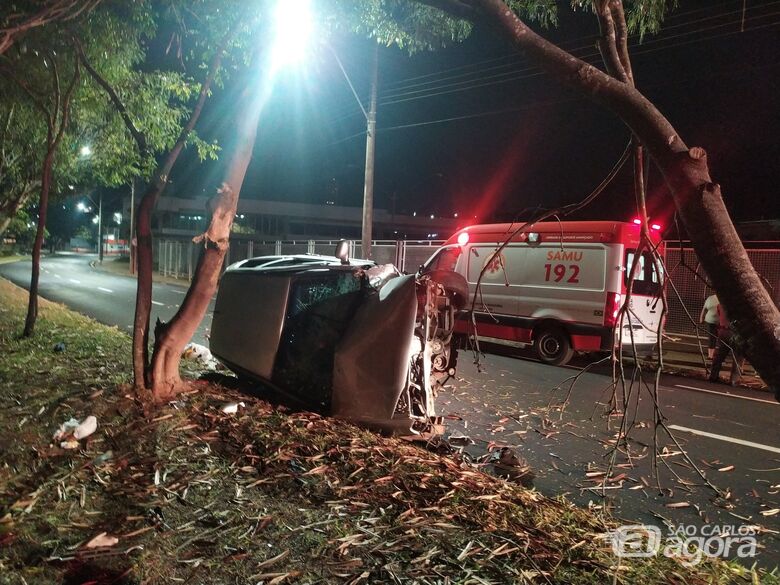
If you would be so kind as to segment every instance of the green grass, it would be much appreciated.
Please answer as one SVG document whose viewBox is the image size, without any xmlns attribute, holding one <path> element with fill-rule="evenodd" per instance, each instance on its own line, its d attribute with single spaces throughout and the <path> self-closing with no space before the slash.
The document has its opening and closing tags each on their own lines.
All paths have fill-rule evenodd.
<svg viewBox="0 0 780 585">
<path fill-rule="evenodd" d="M 709 561 L 691 569 L 665 557 L 617 564 L 603 535 L 613 524 L 593 513 L 484 474 L 451 458 L 441 457 L 403 441 L 382 438 L 342 422 L 276 408 L 263 401 L 205 382 L 147 420 L 129 390 L 129 337 L 51 303 L 43 302 L 35 338 L 19 340 L 27 294 L 0 278 L 0 506 L 0 583 L 283 583 L 541 583 L 586 584 L 778 582 L 776 576 L 754 573 L 737 565 Z M 96 414 L 100 428 L 79 450 L 65 451 L 50 443 L 53 431 L 66 419 Z M 107 549 L 85 549 L 82 545 L 102 531 L 118 537 L 120 543 Z M 237 399 L 247 403 L 235 416 L 222 413 L 219 405 Z M 67 345 L 62 354 L 51 351 L 59 340 Z"/>
</svg>

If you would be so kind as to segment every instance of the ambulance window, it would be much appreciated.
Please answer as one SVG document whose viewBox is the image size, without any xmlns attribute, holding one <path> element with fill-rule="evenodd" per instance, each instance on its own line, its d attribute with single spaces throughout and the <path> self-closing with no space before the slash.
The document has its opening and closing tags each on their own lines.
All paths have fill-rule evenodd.
<svg viewBox="0 0 780 585">
<path fill-rule="evenodd" d="M 661 288 L 659 275 L 656 270 L 650 252 L 644 252 L 639 259 L 639 267 L 634 276 L 633 293 L 640 295 L 655 296 L 659 294 Z M 628 250 L 626 253 L 625 270 L 624 277 L 625 284 L 627 287 L 635 259 L 635 250 Z"/>
<path fill-rule="evenodd" d="M 440 270 L 455 271 L 458 259 L 461 254 L 461 250 L 460 246 L 455 246 L 440 250 L 431 260 L 427 265 L 427 269 L 432 270 Z"/>
</svg>

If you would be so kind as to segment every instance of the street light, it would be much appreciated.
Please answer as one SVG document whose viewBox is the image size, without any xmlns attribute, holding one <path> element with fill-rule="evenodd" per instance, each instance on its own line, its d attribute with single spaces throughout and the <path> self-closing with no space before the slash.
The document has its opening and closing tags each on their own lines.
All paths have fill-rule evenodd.
<svg viewBox="0 0 780 585">
<path fill-rule="evenodd" d="M 305 53 L 308 45 L 308 40 L 314 28 L 310 0 L 277 0 L 274 27 L 276 33 L 273 52 L 272 71 L 276 72 L 280 67 L 300 61 Z M 366 120 L 367 128 L 364 191 L 362 222 L 362 254 L 364 258 L 370 258 L 373 220 L 374 172 L 378 71 L 378 44 L 374 54 L 368 112 L 366 110 L 336 52 L 329 44 L 324 44 L 333 55 L 347 82 Z"/>
<path fill-rule="evenodd" d="M 100 264 L 102 264 L 103 258 L 102 224 L 102 191 L 99 196 L 99 202 L 97 205 L 89 195 L 83 194 L 94 206 L 98 208 L 98 214 L 91 220 L 98 225 L 98 259 Z M 83 212 L 90 212 L 92 209 L 82 202 L 77 202 L 77 209 Z"/>
<path fill-rule="evenodd" d="M 325 43 L 326 47 L 330 50 L 354 96 L 366 121 L 367 126 L 366 135 L 366 148 L 363 211 L 362 215 L 361 250 L 364 258 L 371 259 L 371 247 L 373 219 L 374 180 L 376 129 L 378 70 L 378 44 L 375 48 L 372 65 L 372 72 L 369 102 L 369 111 L 366 110 L 353 85 L 342 63 L 337 54 L 330 44 Z"/>
<path fill-rule="evenodd" d="M 310 0 L 278 0 L 274 15 L 274 28 L 276 33 L 272 55 L 272 68 L 274 72 L 284 67 L 300 62 L 303 58 L 308 47 L 308 42 L 313 29 L 313 22 Z"/>
</svg>

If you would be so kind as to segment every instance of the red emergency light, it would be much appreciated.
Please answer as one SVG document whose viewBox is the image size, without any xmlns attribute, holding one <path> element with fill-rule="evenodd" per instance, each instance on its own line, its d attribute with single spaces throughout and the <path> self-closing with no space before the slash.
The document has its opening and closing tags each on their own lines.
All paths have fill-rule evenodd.
<svg viewBox="0 0 780 585">
<path fill-rule="evenodd" d="M 659 231 L 663 228 L 662 227 L 659 223 L 654 223 L 650 225 L 650 229 L 655 231 Z M 640 218 L 635 218 L 631 221 L 636 225 L 641 225 L 642 222 Z"/>
<path fill-rule="evenodd" d="M 458 235 L 457 242 L 460 246 L 465 246 L 469 241 L 469 236 L 468 232 L 464 231 Z"/>
</svg>

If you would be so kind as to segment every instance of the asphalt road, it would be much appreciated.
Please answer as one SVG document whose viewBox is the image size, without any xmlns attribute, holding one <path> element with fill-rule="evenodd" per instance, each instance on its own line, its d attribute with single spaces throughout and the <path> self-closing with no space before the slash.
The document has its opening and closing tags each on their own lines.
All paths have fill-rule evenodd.
<svg viewBox="0 0 780 585">
<path fill-rule="evenodd" d="M 114 325 L 131 335 L 135 306 L 136 282 L 135 277 L 118 275 L 100 270 L 91 266 L 98 258 L 93 254 L 59 254 L 42 258 L 39 286 L 39 294 L 45 298 L 62 303 L 105 324 Z M 166 322 L 175 314 L 185 295 L 186 288 L 174 285 L 155 283 L 153 287 L 151 322 L 153 328 L 156 318 Z M 0 265 L 0 275 L 25 288 L 29 288 L 31 261 L 21 261 Z M 192 340 L 208 346 L 207 338 L 213 307 L 213 300 L 205 318 Z"/>
<path fill-rule="evenodd" d="M 480 372 L 470 352 L 461 352 L 457 377 L 448 384 L 447 393 L 436 399 L 439 412 L 447 417 L 448 434 L 471 439 L 466 451 L 478 458 L 497 446 L 511 446 L 529 462 L 535 473 L 534 487 L 551 496 L 563 494 L 580 505 L 609 510 L 629 523 L 655 524 L 666 534 L 669 526 L 722 527 L 758 526 L 758 557 L 742 561 L 768 567 L 780 566 L 780 513 L 771 511 L 780 509 L 780 405 L 767 393 L 712 384 L 680 377 L 662 375 L 657 402 L 669 432 L 659 427 L 655 441 L 663 456 L 653 458 L 654 433 L 652 376 L 645 374 L 630 387 L 630 378 L 637 372 L 627 370 L 628 420 L 632 425 L 629 441 L 612 457 L 621 416 L 608 413 L 612 394 L 610 370 L 602 368 L 580 373 L 583 364 L 557 368 L 536 362 L 526 354 L 500 356 L 495 348 L 483 358 Z M 40 294 L 129 333 L 133 318 L 135 286 L 134 278 L 102 272 L 89 266 L 94 256 L 59 255 L 43 259 Z M 153 318 L 170 319 L 184 297 L 184 287 L 155 283 Z M 23 287 L 29 284 L 30 262 L 0 265 L 0 274 Z M 213 305 L 193 341 L 206 344 Z M 720 495 L 704 483 L 694 466 L 720 491 Z M 612 460 L 611 482 L 602 482 Z M 570 392 L 568 379 L 581 373 Z"/>
</svg>

